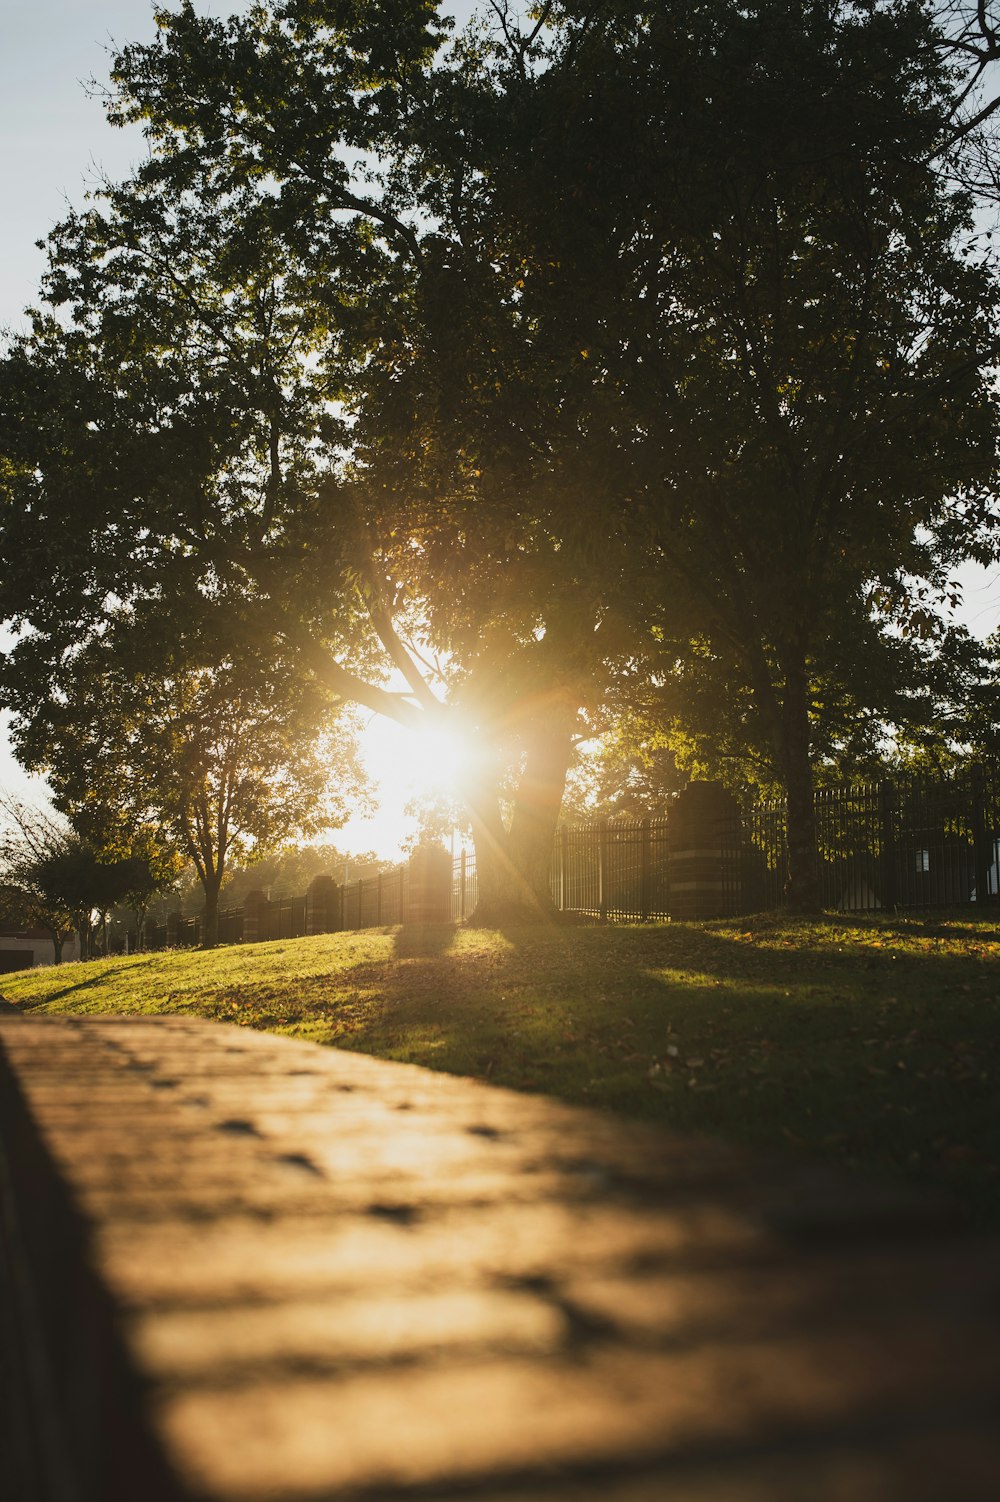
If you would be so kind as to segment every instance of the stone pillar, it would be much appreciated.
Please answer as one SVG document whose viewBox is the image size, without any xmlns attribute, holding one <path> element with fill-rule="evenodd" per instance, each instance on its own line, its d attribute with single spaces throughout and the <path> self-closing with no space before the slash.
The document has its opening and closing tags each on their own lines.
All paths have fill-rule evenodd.
<svg viewBox="0 0 1000 1502">
<path fill-rule="evenodd" d="M 307 935 L 314 935 L 335 930 L 339 927 L 339 908 L 337 884 L 332 876 L 322 874 L 315 877 L 309 885 L 306 895 L 305 931 Z"/>
<path fill-rule="evenodd" d="M 697 919 L 731 916 L 739 909 L 739 809 L 735 797 L 717 781 L 691 782 L 680 794 L 671 808 L 668 831 L 670 870 L 670 916 L 681 919 Z"/>
<path fill-rule="evenodd" d="M 248 893 L 243 906 L 243 942 L 258 942 L 264 938 L 264 922 L 269 904 L 266 894 L 263 890 L 255 889 Z"/>
<path fill-rule="evenodd" d="M 452 856 L 443 846 L 422 846 L 414 850 L 409 861 L 409 877 L 405 921 L 409 923 L 446 923 L 451 921 L 452 877 Z"/>
</svg>

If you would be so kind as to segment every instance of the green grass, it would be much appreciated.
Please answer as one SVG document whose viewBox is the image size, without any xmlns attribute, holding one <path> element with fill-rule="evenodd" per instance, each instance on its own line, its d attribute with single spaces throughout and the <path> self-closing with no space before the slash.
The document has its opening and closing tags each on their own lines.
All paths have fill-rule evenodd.
<svg viewBox="0 0 1000 1502">
<path fill-rule="evenodd" d="M 789 1146 L 862 1168 L 949 1186 L 983 1223 L 1000 1221 L 1000 930 L 995 922 L 970 919 L 967 909 L 961 916 L 795 920 L 777 917 L 655 926 L 517 928 L 503 933 L 446 927 L 387 929 L 200 952 L 179 951 L 30 971 L 3 977 L 2 992 L 17 1008 L 40 1013 L 192 1013 L 464 1074 L 748 1143 Z"/>
</svg>

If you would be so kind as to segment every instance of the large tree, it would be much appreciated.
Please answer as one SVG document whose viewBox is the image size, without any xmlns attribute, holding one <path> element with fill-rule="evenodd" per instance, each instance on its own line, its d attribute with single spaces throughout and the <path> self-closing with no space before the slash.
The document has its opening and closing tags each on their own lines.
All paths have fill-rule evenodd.
<svg viewBox="0 0 1000 1502">
<path fill-rule="evenodd" d="M 920 631 L 961 559 L 995 552 L 998 411 L 991 368 L 997 351 L 997 286 L 992 260 L 977 240 L 972 200 L 940 171 L 940 158 L 956 141 L 960 86 L 943 57 L 944 40 L 925 5 L 612 6 L 618 24 L 582 35 L 578 65 L 592 85 L 567 87 L 556 70 L 543 82 L 562 93 L 564 129 L 536 143 L 532 170 L 563 189 L 541 212 L 537 193 L 520 193 L 517 204 L 535 215 L 543 269 L 529 311 L 538 325 L 574 326 L 594 379 L 585 422 L 604 426 L 616 458 L 622 522 L 632 527 L 636 616 L 664 647 L 659 666 L 705 681 L 698 655 L 714 664 L 719 730 L 743 714 L 745 748 L 764 745 L 788 797 L 789 900 L 806 908 L 817 902 L 812 770 L 839 711 L 842 733 L 917 689 L 913 660 L 886 640 L 877 616 Z M 596 289 L 589 306 L 566 305 L 556 295 L 573 260 Z M 595 189 L 575 170 L 582 159 Z"/>
<path fill-rule="evenodd" d="M 550 460 L 560 398 L 547 363 L 525 361 L 515 270 L 492 234 L 488 195 L 472 188 L 483 152 L 477 139 L 461 150 L 447 125 L 469 100 L 486 107 L 512 64 L 470 53 L 440 75 L 433 68 L 432 6 L 409 4 L 344 21 L 336 7 L 290 5 L 222 25 L 200 21 L 189 6 L 162 19 L 162 40 L 119 59 L 117 108 L 145 120 L 155 151 L 140 175 L 55 232 L 47 294 L 60 315 L 43 318 L 7 364 L 12 421 L 7 536 L 25 564 L 7 590 L 8 611 L 44 639 L 53 676 L 66 643 L 100 626 L 108 601 L 242 583 L 271 609 L 285 612 L 286 640 L 335 692 L 411 724 L 443 717 L 442 687 L 421 661 L 429 644 L 447 664 L 452 711 L 473 743 L 466 789 L 477 833 L 485 911 L 546 904 L 549 850 L 579 718 L 622 647 L 606 627 L 610 546 L 593 546 L 593 499 L 581 507 L 579 454 L 568 473 Z M 71 504 L 91 539 L 81 568 L 79 544 L 59 527 Z M 504 822 L 499 795 L 513 780 L 512 815 Z M 198 107 L 185 76 L 193 66 L 201 79 Z M 405 687 L 388 693 L 383 675 L 394 668 Z"/>
</svg>

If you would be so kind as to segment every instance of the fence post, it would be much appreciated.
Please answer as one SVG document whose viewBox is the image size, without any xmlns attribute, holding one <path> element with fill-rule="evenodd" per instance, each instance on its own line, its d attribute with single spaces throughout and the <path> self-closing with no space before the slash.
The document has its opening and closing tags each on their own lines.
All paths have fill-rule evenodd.
<svg viewBox="0 0 1000 1502">
<path fill-rule="evenodd" d="M 459 912 L 459 921 L 464 923 L 466 915 L 466 893 L 467 871 L 467 854 L 463 845 L 460 855 L 460 889 Z"/>
<path fill-rule="evenodd" d="M 409 857 L 409 899 L 404 922 L 415 923 L 446 923 L 451 921 L 453 864 L 450 852 L 440 846 L 418 846 Z"/>
<path fill-rule="evenodd" d="M 671 810 L 668 835 L 670 870 L 669 884 L 670 896 L 669 909 L 671 918 L 696 919 L 729 916 L 736 905 L 732 882 L 727 874 L 735 853 L 730 847 L 727 831 L 738 816 L 738 806 L 732 794 L 716 781 L 692 781 L 676 798 Z"/>
<path fill-rule="evenodd" d="M 982 764 L 975 764 L 971 771 L 972 821 L 976 899 L 978 904 L 989 900 L 989 878 L 993 852 L 986 819 L 985 775 Z"/>
<path fill-rule="evenodd" d="M 640 823 L 640 913 L 642 921 L 648 921 L 651 908 L 650 885 L 650 822 L 648 817 L 644 817 Z"/>
<path fill-rule="evenodd" d="M 243 942 L 260 942 L 263 938 L 264 917 L 268 904 L 266 893 L 259 889 L 255 889 L 247 894 L 244 904 Z"/>
<path fill-rule="evenodd" d="M 898 902 L 897 877 L 897 855 L 895 829 L 895 812 L 896 808 L 895 785 L 890 779 L 879 782 L 880 856 L 881 898 L 883 910 L 895 909 Z"/>
<path fill-rule="evenodd" d="M 607 915 L 606 885 L 607 879 L 608 827 L 606 819 L 600 821 L 598 844 L 598 904 L 600 921 L 606 921 Z"/>
<path fill-rule="evenodd" d="M 562 825 L 559 830 L 558 839 L 558 865 L 559 911 L 565 911 L 566 903 L 566 853 L 567 833 L 566 826 Z"/>
<path fill-rule="evenodd" d="M 383 896 L 383 874 L 380 870 L 377 875 L 376 896 L 376 926 L 382 926 Z"/>
<path fill-rule="evenodd" d="M 305 930 L 307 935 L 314 935 L 329 931 L 332 926 L 333 908 L 336 896 L 336 883 L 332 875 L 320 874 L 313 878 L 308 887 L 305 900 Z"/>
</svg>

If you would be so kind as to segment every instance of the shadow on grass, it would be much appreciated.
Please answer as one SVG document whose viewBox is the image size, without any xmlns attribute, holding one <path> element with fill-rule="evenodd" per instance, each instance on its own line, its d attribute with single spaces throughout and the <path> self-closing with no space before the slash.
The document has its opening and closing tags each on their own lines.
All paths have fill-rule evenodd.
<svg viewBox="0 0 1000 1502">
<path fill-rule="evenodd" d="M 991 935 L 949 925 L 967 948 L 928 949 L 944 924 L 930 932 L 881 918 L 869 923 L 832 917 L 790 929 L 787 921 L 637 928 L 513 928 L 473 948 L 449 930 L 406 943 L 409 963 L 351 977 L 378 1003 L 359 1007 L 346 1034 L 332 1039 L 342 1046 L 631 1114 L 681 1130 L 702 1132 L 763 1146 L 789 1147 L 865 1169 L 946 1187 L 958 1194 L 978 1220 L 1000 1220 L 1000 1116 L 994 1106 L 1000 1072 L 1000 978 L 983 954 Z"/>
</svg>

